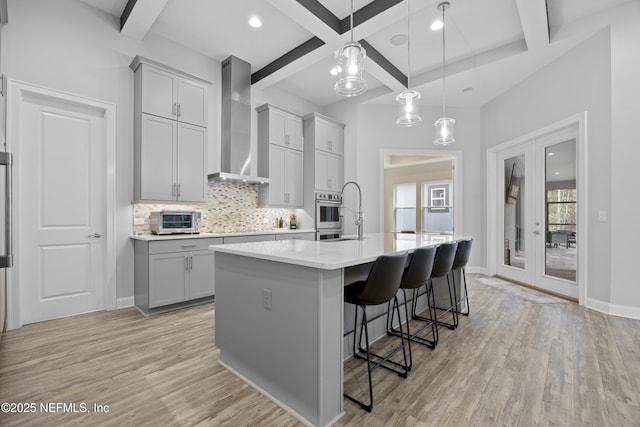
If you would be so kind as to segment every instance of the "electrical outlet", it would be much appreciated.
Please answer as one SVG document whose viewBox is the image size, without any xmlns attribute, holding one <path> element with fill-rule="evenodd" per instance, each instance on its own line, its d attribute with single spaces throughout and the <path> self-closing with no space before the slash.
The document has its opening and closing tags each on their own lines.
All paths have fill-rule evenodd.
<svg viewBox="0 0 640 427">
<path fill-rule="evenodd" d="M 264 308 L 270 311 L 272 308 L 272 291 L 267 289 L 263 289 L 263 304 Z"/>
</svg>

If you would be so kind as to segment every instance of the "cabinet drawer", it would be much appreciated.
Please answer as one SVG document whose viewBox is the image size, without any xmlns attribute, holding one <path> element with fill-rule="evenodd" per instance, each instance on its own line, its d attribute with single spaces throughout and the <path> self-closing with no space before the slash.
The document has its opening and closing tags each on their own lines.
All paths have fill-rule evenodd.
<svg viewBox="0 0 640 427">
<path fill-rule="evenodd" d="M 209 245 L 219 244 L 223 244 L 223 238 L 219 237 L 203 238 L 183 239 L 167 240 L 149 242 L 149 254 L 153 254 L 188 251 L 207 250 Z"/>
<path fill-rule="evenodd" d="M 307 233 L 296 233 L 282 234 L 276 235 L 276 240 L 287 240 L 291 239 L 296 240 L 311 240 L 309 241 L 315 240 L 315 233 L 311 232 Z"/>
<path fill-rule="evenodd" d="M 270 234 L 268 235 L 256 235 L 238 236 L 224 237 L 224 244 L 237 243 L 255 242 L 266 241 L 271 241 L 275 240 L 275 235 Z"/>
</svg>

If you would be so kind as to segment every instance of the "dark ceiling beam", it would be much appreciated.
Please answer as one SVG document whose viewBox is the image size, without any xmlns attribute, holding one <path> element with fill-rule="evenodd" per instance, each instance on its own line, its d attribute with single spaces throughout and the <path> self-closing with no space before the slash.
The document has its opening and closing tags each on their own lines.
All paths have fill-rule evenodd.
<svg viewBox="0 0 640 427">
<path fill-rule="evenodd" d="M 292 63 L 325 44 L 319 37 L 313 37 L 265 66 L 251 75 L 251 83 L 254 84 Z M 341 20 L 317 0 L 295 0 L 302 6 L 322 22 L 337 33 L 341 35 L 350 30 L 350 15 Z M 404 0 L 375 0 L 354 12 L 354 28 L 371 19 Z M 396 67 L 370 44 L 364 40 L 359 41 L 367 51 L 367 55 L 383 69 L 404 86 L 407 86 L 407 77 Z"/>
<path fill-rule="evenodd" d="M 4 24 L 8 23 L 8 21 L 7 0 L 0 0 L 0 24 Z"/>
<path fill-rule="evenodd" d="M 368 57 L 404 86 L 407 87 L 408 85 L 408 77 L 403 73 L 385 57 L 378 51 L 369 43 L 364 39 L 359 41 L 366 51 Z"/>
<path fill-rule="evenodd" d="M 317 37 L 313 37 L 305 42 L 286 53 L 251 75 L 251 84 L 255 84 L 257 82 L 281 69 L 309 53 L 325 44 L 322 40 Z"/>
<path fill-rule="evenodd" d="M 394 6 L 403 1 L 404 0 L 374 0 L 353 13 L 354 28 L 382 13 Z M 339 34 L 343 34 L 351 29 L 351 23 L 350 16 L 347 16 L 340 21 L 340 29 Z"/>
<path fill-rule="evenodd" d="M 128 0 L 127 4 L 126 4 L 124 9 L 120 18 L 120 29 L 122 32 L 122 30 L 130 16 L 137 2 L 137 0 Z"/>
<path fill-rule="evenodd" d="M 342 24 L 341 20 L 328 9 L 317 0 L 295 0 L 304 7 L 311 13 L 333 30 L 337 33 L 341 34 L 341 28 Z"/>
</svg>

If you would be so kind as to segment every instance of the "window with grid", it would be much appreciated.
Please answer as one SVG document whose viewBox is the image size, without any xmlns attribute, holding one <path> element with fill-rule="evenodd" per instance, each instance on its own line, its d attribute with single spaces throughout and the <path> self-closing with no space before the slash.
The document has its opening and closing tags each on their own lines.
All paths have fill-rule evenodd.
<svg viewBox="0 0 640 427">
<path fill-rule="evenodd" d="M 549 232 L 564 230 L 576 231 L 576 212 L 577 193 L 576 189 L 555 189 L 553 190 L 547 190 L 547 226 Z"/>
<path fill-rule="evenodd" d="M 394 203 L 395 225 L 395 230 L 398 232 L 416 232 L 416 183 L 403 183 L 394 186 Z"/>
</svg>

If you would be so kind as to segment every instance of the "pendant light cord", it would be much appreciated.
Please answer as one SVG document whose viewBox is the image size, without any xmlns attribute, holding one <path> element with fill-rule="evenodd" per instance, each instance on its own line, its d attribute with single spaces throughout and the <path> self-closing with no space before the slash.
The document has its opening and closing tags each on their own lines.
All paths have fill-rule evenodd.
<svg viewBox="0 0 640 427">
<path fill-rule="evenodd" d="M 410 0 L 407 0 L 407 8 L 408 12 L 407 19 L 407 40 L 408 62 L 407 85 L 407 87 L 408 91 L 411 87 L 411 58 L 410 54 L 411 50 L 411 44 L 410 39 L 411 41 L 410 30 Z"/>
<path fill-rule="evenodd" d="M 445 23 L 445 12 L 447 5 L 446 3 L 443 3 L 442 6 L 443 21 L 442 36 L 442 43 L 443 47 L 442 51 L 443 65 L 442 93 L 442 111 L 443 109 L 442 118 L 446 118 L 445 111 L 445 80 L 446 72 L 445 49 L 445 30 L 446 26 Z"/>
<path fill-rule="evenodd" d="M 351 36 L 351 42 L 355 41 L 354 40 L 353 35 L 353 0 L 351 0 L 351 11 L 350 18 Z"/>
</svg>

